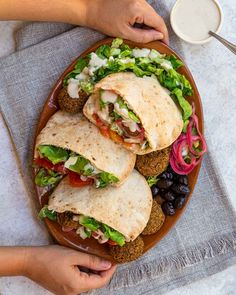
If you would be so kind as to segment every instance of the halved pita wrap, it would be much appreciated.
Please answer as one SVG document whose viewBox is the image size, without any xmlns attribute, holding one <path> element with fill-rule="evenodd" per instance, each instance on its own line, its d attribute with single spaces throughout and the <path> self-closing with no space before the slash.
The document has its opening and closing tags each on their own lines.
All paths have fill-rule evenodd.
<svg viewBox="0 0 236 295">
<path fill-rule="evenodd" d="M 143 231 L 149 219 L 152 206 L 152 196 L 151 191 L 144 177 L 135 170 L 131 174 L 123 184 L 122 186 L 115 188 L 107 187 L 102 190 L 98 190 L 91 186 L 80 188 L 75 188 L 70 186 L 67 177 L 62 180 L 56 188 L 49 198 L 48 209 L 56 211 L 58 213 L 62 213 L 67 211 L 94 218 L 98 222 L 105 224 L 122 234 L 125 237 L 126 241 L 132 241 Z"/>
<path fill-rule="evenodd" d="M 94 92 L 87 101 L 83 109 L 85 116 L 92 122 L 103 129 L 106 124 L 113 130 L 112 135 L 114 135 L 114 129 L 120 136 L 119 141 L 116 136 L 110 136 L 114 141 L 118 141 L 126 148 L 137 154 L 146 154 L 156 150 L 160 150 L 172 144 L 180 134 L 183 128 L 183 122 L 181 113 L 177 106 L 167 92 L 156 79 L 149 77 L 142 78 L 138 77 L 133 73 L 124 73 L 123 72 L 109 75 L 96 84 Z"/>
<path fill-rule="evenodd" d="M 73 152 L 80 155 L 91 163 L 85 167 L 90 169 L 92 165 L 99 172 L 105 172 L 114 175 L 118 180 L 117 185 L 121 184 L 130 174 L 134 168 L 136 157 L 130 152 L 111 141 L 107 138 L 104 138 L 96 127 L 91 123 L 81 114 L 72 115 L 59 110 L 49 120 L 46 125 L 37 137 L 35 148 L 35 158 L 40 157 L 39 150 L 41 146 L 53 146 L 62 148 L 70 152 Z"/>
</svg>

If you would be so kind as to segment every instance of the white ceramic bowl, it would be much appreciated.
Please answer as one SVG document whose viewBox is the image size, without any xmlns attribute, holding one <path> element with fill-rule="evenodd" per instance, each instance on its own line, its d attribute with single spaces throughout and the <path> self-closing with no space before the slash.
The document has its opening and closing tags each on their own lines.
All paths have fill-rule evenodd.
<svg viewBox="0 0 236 295">
<path fill-rule="evenodd" d="M 189 38 L 177 28 L 175 21 L 175 17 L 177 16 L 174 16 L 175 12 L 176 9 L 179 1 L 183 1 L 181 0 L 177 0 L 174 5 L 171 11 L 170 17 L 170 21 L 172 28 L 177 36 L 186 42 L 192 44 L 198 44 L 198 45 L 207 43 L 213 39 L 213 37 L 209 36 L 208 38 L 201 40 L 194 40 Z M 216 0 L 210 0 L 213 1 L 215 3 L 219 11 L 220 19 L 219 24 L 216 30 L 214 30 L 215 33 L 219 33 L 222 27 L 223 21 L 223 12 L 221 7 L 218 1 Z M 197 0 L 196 0 L 194 1 L 199 1 Z"/>
</svg>

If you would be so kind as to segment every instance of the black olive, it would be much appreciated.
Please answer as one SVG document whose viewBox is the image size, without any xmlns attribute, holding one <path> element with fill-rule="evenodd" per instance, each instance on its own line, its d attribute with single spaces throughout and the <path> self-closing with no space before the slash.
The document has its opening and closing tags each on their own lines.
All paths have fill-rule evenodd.
<svg viewBox="0 0 236 295">
<path fill-rule="evenodd" d="M 169 188 L 173 183 L 173 181 L 166 179 L 161 179 L 157 182 L 156 186 L 157 184 L 157 187 L 165 189 Z"/>
<path fill-rule="evenodd" d="M 173 192 L 169 191 L 165 192 L 165 194 L 163 196 L 164 199 L 171 202 L 172 201 L 175 199 L 175 196 Z"/>
<path fill-rule="evenodd" d="M 172 172 L 165 172 L 161 174 L 160 177 L 160 178 L 164 179 L 173 180 L 174 176 Z"/>
<path fill-rule="evenodd" d="M 158 195 L 159 189 L 159 188 L 154 185 L 154 186 L 151 187 L 152 195 L 154 197 L 156 197 Z"/>
<path fill-rule="evenodd" d="M 174 207 L 175 209 L 179 209 L 183 207 L 186 201 L 186 197 L 182 196 L 178 197 L 177 197 L 174 202 Z"/>
<path fill-rule="evenodd" d="M 178 182 L 184 185 L 188 186 L 188 177 L 185 175 L 181 175 L 180 177 L 179 175 Z"/>
<path fill-rule="evenodd" d="M 169 165 L 167 169 L 168 172 L 175 173 L 170 165 Z"/>
<path fill-rule="evenodd" d="M 162 198 L 164 198 L 164 196 L 167 191 L 164 189 L 159 189 L 159 193 Z"/>
<path fill-rule="evenodd" d="M 178 194 L 182 194 L 186 195 L 190 193 L 190 190 L 188 186 L 180 184 L 174 184 L 171 186 L 171 190 L 176 193 Z"/>
<path fill-rule="evenodd" d="M 162 207 L 163 211 L 166 215 L 171 216 L 175 214 L 175 210 L 172 203 L 170 202 L 164 202 L 162 205 Z"/>
<path fill-rule="evenodd" d="M 167 172 L 163 172 L 160 176 L 160 178 L 165 179 L 169 178 L 167 176 Z"/>
</svg>

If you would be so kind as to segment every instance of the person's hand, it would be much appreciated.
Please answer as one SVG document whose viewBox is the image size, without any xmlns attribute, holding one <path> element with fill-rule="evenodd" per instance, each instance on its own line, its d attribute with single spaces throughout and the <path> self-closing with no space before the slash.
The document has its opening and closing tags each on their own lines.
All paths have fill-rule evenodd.
<svg viewBox="0 0 236 295">
<path fill-rule="evenodd" d="M 128 39 L 136 42 L 145 43 L 156 40 L 161 40 L 168 44 L 168 32 L 165 24 L 163 20 L 148 3 L 144 0 L 95 0 L 97 1 L 86 0 L 87 9 L 85 25 L 98 30 L 110 36 Z M 134 27 L 134 24 L 140 24 L 145 25 L 146 29 Z"/>
<path fill-rule="evenodd" d="M 85 292 L 92 289 L 100 288 L 106 285 L 110 280 L 115 271 L 115 266 L 112 266 L 110 262 L 101 259 L 95 256 L 83 253 L 67 248 L 59 246 L 46 246 L 44 247 L 29 247 L 25 256 L 24 275 L 57 295 L 76 295 L 82 292 Z M 87 273 L 80 270 L 80 266 L 95 271 L 95 273 L 91 272 Z"/>
</svg>

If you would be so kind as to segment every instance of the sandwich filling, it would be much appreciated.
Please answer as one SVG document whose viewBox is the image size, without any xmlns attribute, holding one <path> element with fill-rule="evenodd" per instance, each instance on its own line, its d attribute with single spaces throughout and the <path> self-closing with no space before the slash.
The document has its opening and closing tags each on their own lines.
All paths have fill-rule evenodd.
<svg viewBox="0 0 236 295">
<path fill-rule="evenodd" d="M 149 145 L 147 140 L 145 136 L 145 131 L 143 127 L 140 119 L 129 107 L 125 101 L 116 92 L 112 90 L 108 90 L 100 89 L 99 100 L 96 101 L 95 110 L 92 117 L 96 120 L 97 125 L 104 136 L 109 137 L 113 140 L 118 143 L 122 143 L 128 147 L 132 147 L 132 144 L 138 144 L 142 149 L 146 149 Z"/>
<path fill-rule="evenodd" d="M 113 184 L 119 181 L 117 177 L 110 173 L 97 169 L 90 161 L 86 159 L 82 156 L 78 154 L 62 148 L 50 145 L 40 145 L 37 149 L 39 153 L 39 157 L 34 160 L 34 164 L 38 169 L 35 179 L 36 185 L 40 186 L 44 186 L 55 185 L 62 179 L 64 175 L 68 174 L 71 186 L 81 187 L 82 186 L 95 184 L 96 188 L 103 188 L 110 184 Z"/>
<path fill-rule="evenodd" d="M 76 232 L 82 239 L 91 238 L 91 237 L 97 240 L 101 244 L 108 243 L 111 245 L 116 245 L 123 246 L 126 241 L 124 235 L 105 224 L 100 222 L 95 219 L 91 217 L 80 214 L 75 214 L 69 211 L 64 212 L 62 213 L 58 213 L 54 211 L 49 209 L 47 205 L 40 210 L 39 217 L 42 218 L 48 217 L 51 220 L 56 221 L 62 226 L 62 230 L 66 232 L 70 231 L 75 230 Z"/>
</svg>

